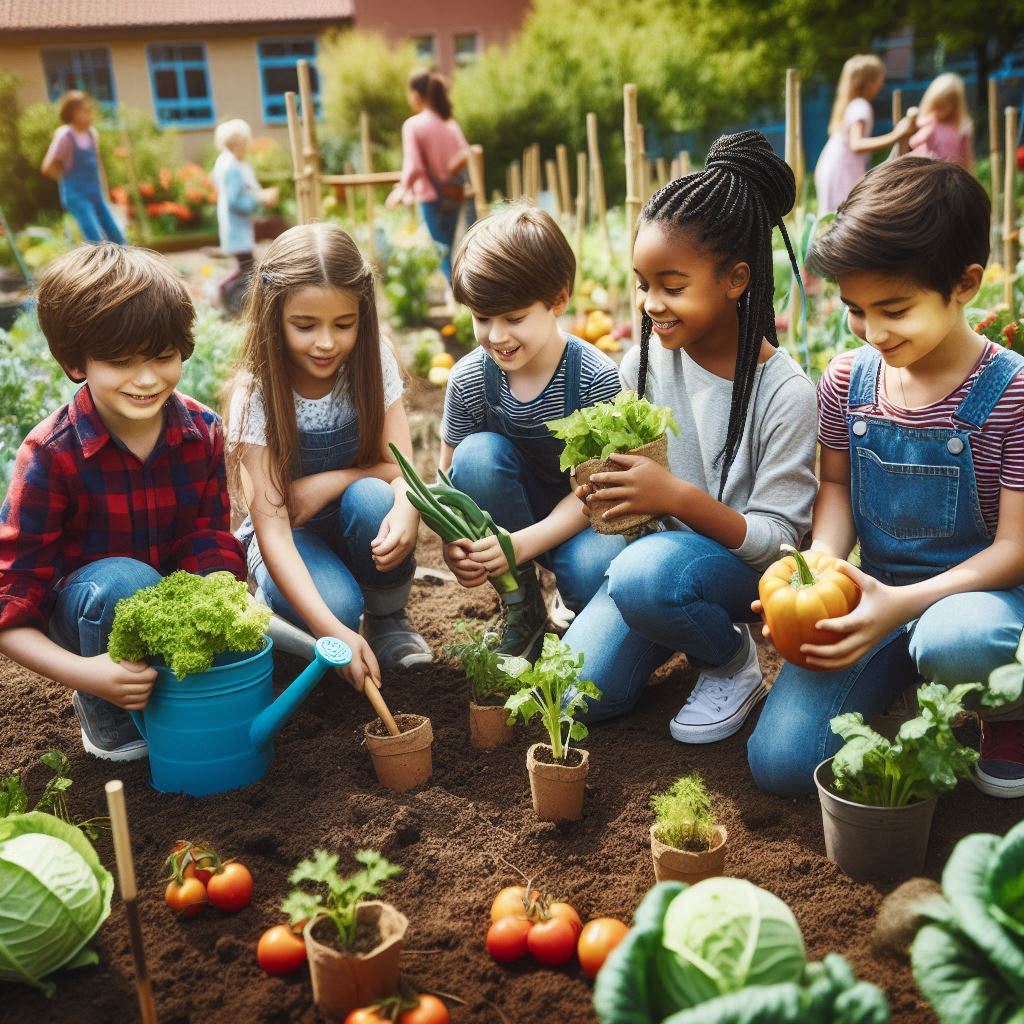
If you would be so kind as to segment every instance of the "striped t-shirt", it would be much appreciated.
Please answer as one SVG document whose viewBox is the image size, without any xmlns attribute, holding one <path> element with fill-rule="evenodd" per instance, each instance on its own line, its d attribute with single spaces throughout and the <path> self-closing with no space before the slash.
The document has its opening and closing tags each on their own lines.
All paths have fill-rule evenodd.
<svg viewBox="0 0 1024 1024">
<path fill-rule="evenodd" d="M 994 532 L 997 526 L 1000 487 L 1024 491 L 1024 369 L 1011 381 L 981 429 L 970 433 L 969 442 L 976 475 L 980 509 L 987 525 Z M 945 398 L 921 409 L 906 409 L 890 400 L 881 381 L 876 386 L 875 403 L 859 408 L 865 415 L 887 419 L 902 426 L 917 428 L 957 428 L 952 416 L 965 399 L 983 369 L 1000 349 L 999 345 L 989 341 L 986 350 L 966 380 Z M 847 418 L 849 389 L 853 362 L 858 349 L 837 355 L 829 364 L 818 385 L 819 423 L 819 439 L 823 445 L 836 450 L 849 450 Z"/>
<path fill-rule="evenodd" d="M 447 387 L 441 432 L 443 442 L 454 448 L 469 435 L 485 429 L 485 412 L 484 359 L 490 358 L 481 347 L 459 360 L 452 370 Z M 530 427 L 565 415 L 565 353 L 550 381 L 535 398 L 522 403 L 511 394 L 506 373 L 501 371 L 499 402 L 502 409 L 511 420 L 519 426 Z M 610 358 L 590 344 L 581 342 L 582 348 L 580 389 L 580 407 L 587 407 L 612 398 L 622 390 L 618 368 Z"/>
</svg>

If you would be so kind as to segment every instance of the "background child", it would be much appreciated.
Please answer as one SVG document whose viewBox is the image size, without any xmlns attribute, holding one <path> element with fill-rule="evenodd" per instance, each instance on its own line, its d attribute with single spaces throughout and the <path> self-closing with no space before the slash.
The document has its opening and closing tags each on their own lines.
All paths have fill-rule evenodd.
<svg viewBox="0 0 1024 1024">
<path fill-rule="evenodd" d="M 746 627 L 732 625 L 749 621 L 760 572 L 778 556 L 780 543 L 798 544 L 808 530 L 815 489 L 814 388 L 794 361 L 778 347 L 773 306 L 772 230 L 793 206 L 796 188 L 792 172 L 757 131 L 720 137 L 710 148 L 705 170 L 675 180 L 652 196 L 643 209 L 633 251 L 637 301 L 643 308 L 641 346 L 627 353 L 621 368 L 624 384 L 671 408 L 682 433 L 669 436 L 669 469 L 636 455 L 612 455 L 620 470 L 595 475 L 603 501 L 618 501 L 605 516 L 639 513 L 672 516 L 674 529 L 635 540 L 613 561 L 601 589 L 572 624 L 564 639 L 584 657 L 585 674 L 604 692 L 601 700 L 589 706 L 590 720 L 621 714 L 633 708 L 650 674 L 678 650 L 703 669 L 689 697 L 669 727 L 680 742 L 707 743 L 735 733 L 765 691 L 756 648 Z M 657 333 L 661 345 L 650 350 L 651 333 Z"/>
<path fill-rule="evenodd" d="M 449 380 L 442 426 L 441 468 L 451 467 L 453 481 L 511 533 L 519 567 L 520 590 L 502 597 L 506 613 L 500 651 L 527 656 L 547 627 L 547 613 L 538 583 L 535 559 L 554 571 L 565 605 L 577 611 L 595 594 L 610 560 L 624 547 L 624 539 L 591 531 L 581 504 L 558 465 L 564 443 L 554 438 L 544 422 L 611 398 L 621 390 L 617 367 L 605 354 L 558 329 L 558 318 L 566 309 L 575 276 L 575 258 L 565 236 L 547 213 L 520 205 L 498 213 L 471 227 L 456 254 L 453 276 L 454 297 L 471 309 L 479 348 L 456 363 Z M 445 558 L 464 586 L 477 586 L 508 567 L 495 538 L 446 546 Z"/>
<path fill-rule="evenodd" d="M 819 383 L 820 492 L 815 506 L 812 547 L 845 558 L 859 539 L 861 568 L 843 567 L 862 589 L 862 600 L 851 614 L 818 623 L 843 635 L 835 644 L 803 647 L 820 672 L 784 665 L 748 745 L 751 771 L 762 790 L 786 794 L 813 792 L 813 768 L 843 744 L 829 729 L 829 719 L 848 710 L 877 715 L 919 674 L 938 683 L 986 682 L 992 669 L 1014 660 L 1024 620 L 1024 358 L 972 332 L 964 311 L 977 292 L 989 253 L 989 199 L 970 173 L 954 164 L 906 156 L 875 169 L 857 186 L 831 228 L 813 247 L 808 263 L 815 272 L 837 281 L 849 313 L 850 329 L 867 344 L 833 359 Z M 1024 705 L 1003 708 L 983 724 L 979 785 L 992 796 L 1024 796 L 1024 721 Z"/>
<path fill-rule="evenodd" d="M 973 170 L 973 124 L 968 114 L 965 87 L 962 78 L 954 73 L 946 73 L 937 77 L 928 87 L 922 99 L 916 122 L 916 130 L 909 140 L 912 155 L 955 162 L 968 170 Z"/>
<path fill-rule="evenodd" d="M 145 757 L 148 750 L 126 711 L 144 708 L 157 673 L 144 663 L 113 662 L 105 651 L 117 601 L 179 569 L 199 574 L 225 569 L 245 579 L 241 547 L 231 534 L 220 421 L 212 411 L 173 390 L 192 351 L 194 310 L 182 280 L 154 253 L 107 244 L 79 248 L 53 262 L 38 279 L 38 316 L 53 356 L 72 380 L 85 382 L 72 399 L 32 430 L 19 450 L 10 491 L 0 513 L 0 651 L 22 665 L 71 689 L 85 749 L 98 757 L 121 761 Z"/>
<path fill-rule="evenodd" d="M 107 188 L 99 151 L 99 136 L 93 124 L 93 107 L 90 98 L 83 92 L 75 90 L 66 93 L 60 101 L 59 114 L 62 124 L 57 130 L 41 166 L 42 173 L 58 182 L 61 202 L 64 209 L 76 219 L 85 240 L 93 242 L 107 240 L 124 245 L 125 238 L 106 200 Z"/>
<path fill-rule="evenodd" d="M 846 60 L 842 70 L 829 125 L 829 137 L 816 165 L 815 178 L 819 215 L 835 211 L 866 172 L 868 154 L 887 148 L 907 137 L 912 129 L 912 122 L 905 116 L 888 134 L 871 137 L 874 116 L 871 103 L 882 88 L 885 78 L 884 63 L 875 55 L 857 55 Z"/>
<path fill-rule="evenodd" d="M 255 240 L 253 217 L 261 205 L 275 205 L 278 198 L 278 188 L 261 188 L 252 167 L 245 159 L 252 137 L 251 128 L 245 120 L 235 119 L 220 124 L 215 131 L 215 144 L 221 151 L 213 167 L 212 175 L 217 192 L 217 212 L 220 248 L 226 253 L 234 255 L 238 263 L 238 271 L 223 282 L 220 288 L 229 309 L 237 309 L 240 305 L 252 269 Z"/>
<path fill-rule="evenodd" d="M 274 241 L 257 267 L 246 306 L 247 329 L 240 372 L 231 391 L 228 454 L 232 483 L 242 482 L 250 514 L 239 534 L 247 547 L 249 569 L 271 609 L 317 636 L 338 636 L 353 648 L 353 660 L 343 674 L 360 690 L 367 673 L 379 682 L 380 672 L 431 662 L 431 649 L 410 624 L 404 611 L 412 586 L 418 515 L 406 498 L 405 483 L 386 446 L 391 441 L 411 458 L 411 440 L 401 397 L 403 385 L 398 365 L 378 323 L 373 273 L 350 237 L 336 225 L 318 224 L 291 228 Z M 364 607 L 366 642 L 357 632 Z"/>
</svg>

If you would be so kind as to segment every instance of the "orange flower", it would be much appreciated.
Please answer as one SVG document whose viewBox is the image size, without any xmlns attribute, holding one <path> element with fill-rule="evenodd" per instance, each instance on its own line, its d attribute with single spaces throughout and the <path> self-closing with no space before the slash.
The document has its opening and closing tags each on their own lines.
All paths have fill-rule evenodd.
<svg viewBox="0 0 1024 1024">
<path fill-rule="evenodd" d="M 454 324 L 449 323 L 443 326 L 441 330 L 441 334 L 446 337 L 451 337 L 456 335 L 457 329 Z"/>
<path fill-rule="evenodd" d="M 158 177 L 161 188 L 165 189 L 169 189 L 172 183 L 173 179 L 171 171 L 167 168 L 161 168 L 159 171 Z"/>
<path fill-rule="evenodd" d="M 1006 343 L 1007 347 L 1011 347 L 1014 343 L 1019 327 L 1018 322 L 1011 322 L 1004 327 L 1001 333 Z"/>
<path fill-rule="evenodd" d="M 141 182 L 138 187 L 140 195 L 145 199 L 150 199 L 154 197 L 155 193 L 155 188 L 150 182 Z"/>
</svg>

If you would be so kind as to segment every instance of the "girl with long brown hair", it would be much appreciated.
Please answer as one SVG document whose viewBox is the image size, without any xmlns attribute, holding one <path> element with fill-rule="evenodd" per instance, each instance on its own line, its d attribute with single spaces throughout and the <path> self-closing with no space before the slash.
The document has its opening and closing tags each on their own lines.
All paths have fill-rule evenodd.
<svg viewBox="0 0 1024 1024">
<path fill-rule="evenodd" d="M 373 273 L 350 237 L 336 225 L 314 224 L 290 228 L 271 245 L 255 270 L 245 308 L 246 332 L 241 366 L 231 387 L 228 408 L 228 464 L 233 493 L 245 495 L 249 513 L 238 535 L 247 548 L 249 570 L 265 601 L 276 613 L 317 636 L 336 635 L 352 647 L 353 659 L 344 674 L 360 690 L 367 674 L 379 682 L 380 672 L 431 662 L 431 650 L 404 613 L 413 577 L 418 515 L 407 500 L 404 481 L 388 450 L 389 441 L 411 456 L 411 439 L 401 396 L 403 385 L 398 363 L 378 324 Z M 362 615 L 364 639 L 358 632 Z"/>
</svg>

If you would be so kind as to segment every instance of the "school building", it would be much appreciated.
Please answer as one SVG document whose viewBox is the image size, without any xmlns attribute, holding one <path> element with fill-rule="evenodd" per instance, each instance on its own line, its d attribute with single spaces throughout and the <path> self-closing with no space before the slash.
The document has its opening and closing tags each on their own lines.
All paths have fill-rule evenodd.
<svg viewBox="0 0 1024 1024">
<path fill-rule="evenodd" d="M 412 41 L 425 64 L 436 65 L 446 72 L 471 61 L 489 45 L 506 43 L 521 25 L 529 0 L 366 0 L 176 0 L 4 0 L 0 7 L 0 67 L 19 78 L 18 106 L 54 100 L 72 87 L 86 91 L 103 107 L 123 106 L 148 112 L 160 127 L 179 129 L 185 157 L 197 159 L 210 142 L 212 127 L 227 118 L 241 117 L 251 124 L 255 133 L 288 146 L 284 93 L 297 90 L 296 62 L 301 59 L 311 62 L 314 97 L 318 102 L 320 86 L 316 63 L 320 41 L 325 33 L 354 26 L 379 32 L 394 43 Z"/>
</svg>

